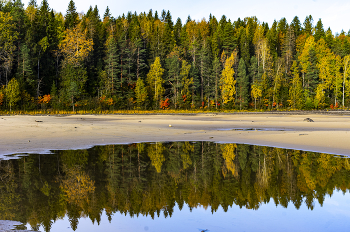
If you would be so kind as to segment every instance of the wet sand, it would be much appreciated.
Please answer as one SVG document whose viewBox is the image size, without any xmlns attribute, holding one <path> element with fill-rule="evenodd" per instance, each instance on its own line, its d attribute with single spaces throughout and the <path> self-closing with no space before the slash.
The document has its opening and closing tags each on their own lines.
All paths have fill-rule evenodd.
<svg viewBox="0 0 350 232">
<path fill-rule="evenodd" d="M 136 142 L 177 141 L 204 141 L 241 143 L 279 147 L 345 155 L 350 155 L 350 115 L 328 115 L 312 114 L 308 115 L 258 114 L 199 114 L 195 115 L 83 115 L 61 116 L 0 116 L 0 129 L 1 133 L 0 146 L 0 159 L 9 154 L 28 153 L 45 153 L 52 150 L 88 148 L 97 145 L 132 143 Z M 304 118 L 311 118 L 315 122 L 305 122 Z"/>
</svg>

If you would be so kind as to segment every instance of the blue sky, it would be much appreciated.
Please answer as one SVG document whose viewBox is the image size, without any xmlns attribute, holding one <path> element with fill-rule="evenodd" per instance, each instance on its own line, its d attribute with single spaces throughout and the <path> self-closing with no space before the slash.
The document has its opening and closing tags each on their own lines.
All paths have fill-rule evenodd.
<svg viewBox="0 0 350 232">
<path fill-rule="evenodd" d="M 160 13 L 164 9 L 170 11 L 174 22 L 179 16 L 184 23 L 189 14 L 192 19 L 199 20 L 206 18 L 207 20 L 210 13 L 220 19 L 222 15 L 225 15 L 233 21 L 237 20 L 238 16 L 242 19 L 249 16 L 256 16 L 261 22 L 265 21 L 271 25 L 274 20 L 279 20 L 284 16 L 290 24 L 294 16 L 298 16 L 302 24 L 306 16 L 310 14 L 314 17 L 314 25 L 321 17 L 325 30 L 330 27 L 334 33 L 339 32 L 343 29 L 347 33 L 350 28 L 350 1 L 340 0 L 295 0 L 291 1 L 279 0 L 270 0 L 266 1 L 256 0 L 200 0 L 188 0 L 162 1 L 158 0 L 152 1 L 128 0 L 75 0 L 76 7 L 78 12 L 86 12 L 91 4 L 93 6 L 97 5 L 101 16 L 102 16 L 108 4 L 111 11 L 112 15 L 116 17 L 130 11 L 139 13 L 144 11 L 147 12 L 151 9 L 156 10 Z M 69 0 L 48 0 L 50 7 L 65 14 Z M 41 0 L 37 0 L 39 5 Z"/>
</svg>

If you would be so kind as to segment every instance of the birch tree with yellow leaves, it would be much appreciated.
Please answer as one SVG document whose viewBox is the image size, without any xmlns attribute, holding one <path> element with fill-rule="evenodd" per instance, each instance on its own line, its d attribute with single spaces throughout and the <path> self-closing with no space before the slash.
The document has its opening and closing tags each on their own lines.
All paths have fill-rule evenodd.
<svg viewBox="0 0 350 232">
<path fill-rule="evenodd" d="M 235 88 L 236 81 L 234 78 L 234 74 L 235 72 L 233 66 L 235 64 L 235 60 L 237 56 L 237 52 L 232 52 L 229 58 L 226 59 L 224 64 L 224 68 L 222 72 L 221 83 L 221 91 L 223 102 L 225 105 L 230 104 L 230 105 L 234 104 L 235 98 L 236 89 Z"/>
<path fill-rule="evenodd" d="M 345 106 L 345 93 L 348 98 L 350 95 L 350 83 L 349 79 L 350 73 L 350 55 L 348 55 L 343 58 L 343 75 L 342 98 L 342 103 L 343 109 Z"/>
<path fill-rule="evenodd" d="M 93 43 L 92 39 L 87 38 L 87 32 L 82 30 L 80 25 L 79 25 L 71 29 L 66 29 L 64 38 L 59 45 L 59 48 L 64 58 L 63 63 L 62 74 L 61 72 L 62 80 L 62 95 L 67 99 L 65 100 L 71 99 L 73 111 L 75 110 L 74 98 L 80 96 L 84 91 L 84 86 L 87 79 L 87 72 L 84 66 L 83 61 L 88 57 L 90 53 L 93 49 Z"/>
<path fill-rule="evenodd" d="M 164 92 L 164 88 L 163 85 L 164 81 L 162 77 L 164 72 L 164 69 L 161 67 L 160 58 L 158 57 L 157 56 L 154 62 L 151 66 L 149 73 L 147 75 L 147 82 L 151 90 L 150 92 L 151 92 L 153 96 L 153 100 L 154 100 L 157 108 L 159 101 L 162 96 Z"/>
</svg>

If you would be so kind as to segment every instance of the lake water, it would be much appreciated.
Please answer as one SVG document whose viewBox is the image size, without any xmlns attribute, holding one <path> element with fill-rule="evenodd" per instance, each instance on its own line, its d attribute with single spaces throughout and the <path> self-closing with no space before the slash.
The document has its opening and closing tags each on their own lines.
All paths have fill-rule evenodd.
<svg viewBox="0 0 350 232">
<path fill-rule="evenodd" d="M 168 143 L 147 143 L 120 145 L 97 146 L 87 150 L 54 151 L 44 155 L 12 156 L 13 159 L 0 161 L 0 220 L 10 220 L 23 222 L 19 229 L 47 231 L 144 231 L 150 232 L 167 231 L 209 231 L 213 232 L 234 231 L 350 231 L 350 160 L 344 157 L 326 154 L 241 144 L 222 144 L 207 142 L 170 142 Z"/>
</svg>

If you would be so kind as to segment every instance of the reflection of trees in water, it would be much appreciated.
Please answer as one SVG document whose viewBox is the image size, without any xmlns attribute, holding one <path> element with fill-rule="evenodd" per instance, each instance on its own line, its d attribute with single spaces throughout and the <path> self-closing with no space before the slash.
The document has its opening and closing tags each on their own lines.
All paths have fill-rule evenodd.
<svg viewBox="0 0 350 232">
<path fill-rule="evenodd" d="M 38 229 L 41 224 L 48 232 L 55 221 L 67 215 L 73 229 L 77 229 L 80 216 L 88 217 L 94 222 L 100 222 L 103 209 L 111 221 L 113 214 L 118 212 L 132 216 L 144 215 L 154 217 L 162 215 L 166 217 L 172 216 L 176 203 L 181 210 L 185 203 L 192 209 L 199 206 L 210 209 L 214 212 L 221 206 L 226 212 L 231 205 L 255 209 L 271 200 L 286 208 L 290 203 L 299 208 L 303 201 L 312 210 L 316 201 L 322 205 L 326 195 L 331 195 L 335 189 L 346 191 L 350 185 L 350 164 L 348 159 L 325 154 L 237 144 L 218 144 L 206 142 L 174 142 L 172 143 L 156 143 L 103 146 L 81 151 L 59 151 L 54 155 L 29 156 L 18 160 L 0 161 L 0 216 L 4 219 L 18 220 L 30 223 L 33 229 Z"/>
<path fill-rule="evenodd" d="M 20 196 L 17 192 L 18 185 L 16 181 L 15 170 L 12 163 L 4 161 L 0 161 L 0 219 L 3 220 L 13 220 L 17 217 L 16 216 L 15 212 L 19 210 L 19 206 Z"/>
</svg>

